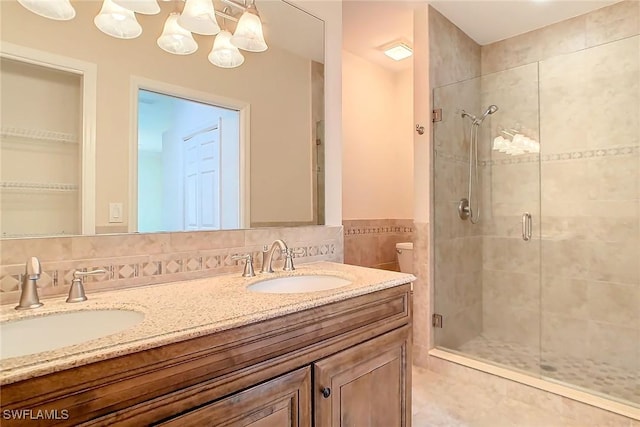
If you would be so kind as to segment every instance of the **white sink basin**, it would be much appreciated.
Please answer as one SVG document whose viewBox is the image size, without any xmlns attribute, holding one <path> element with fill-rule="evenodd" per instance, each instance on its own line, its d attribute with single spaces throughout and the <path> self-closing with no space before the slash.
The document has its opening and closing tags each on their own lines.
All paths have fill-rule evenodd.
<svg viewBox="0 0 640 427">
<path fill-rule="evenodd" d="M 302 293 L 323 291 L 343 287 L 352 283 L 350 281 L 339 277 L 327 275 L 300 275 L 296 276 L 292 276 L 273 278 L 260 281 L 247 287 L 249 291 L 265 293 Z"/>
<path fill-rule="evenodd" d="M 123 310 L 89 310 L 72 312 L 60 313 L 11 321 L 0 324 L 0 359 L 27 355 L 56 349 L 80 343 L 112 334 L 132 327 L 144 320 L 144 314 L 135 311 Z"/>
</svg>

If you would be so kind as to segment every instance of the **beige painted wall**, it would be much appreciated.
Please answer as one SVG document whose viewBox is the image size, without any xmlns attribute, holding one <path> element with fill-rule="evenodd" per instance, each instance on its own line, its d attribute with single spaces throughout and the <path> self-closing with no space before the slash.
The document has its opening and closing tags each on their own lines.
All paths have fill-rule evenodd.
<svg viewBox="0 0 640 427">
<path fill-rule="evenodd" d="M 40 18 L 13 2 L 2 2 L 2 40 L 71 57 L 98 64 L 98 99 L 96 185 L 96 227 L 107 226 L 108 202 L 123 201 L 127 212 L 129 180 L 129 95 L 130 75 L 136 75 L 251 103 L 252 221 L 309 221 L 313 218 L 311 194 L 311 131 L 310 122 L 311 70 L 310 61 L 293 56 L 272 46 L 265 54 L 246 54 L 245 64 L 237 69 L 225 70 L 212 66 L 206 59 L 213 38 L 195 36 L 200 45 L 199 51 L 187 57 L 178 57 L 165 53 L 155 45 L 164 17 L 160 15 L 138 17 L 144 30 L 142 36 L 134 40 L 118 40 L 102 34 L 93 24 L 93 18 L 99 9 L 100 2 L 76 2 L 77 17 L 73 21 L 59 22 Z"/>
<path fill-rule="evenodd" d="M 343 219 L 413 218 L 413 150 L 411 130 L 412 116 L 412 69 L 396 74 L 344 50 L 343 51 L 343 193 Z"/>
</svg>

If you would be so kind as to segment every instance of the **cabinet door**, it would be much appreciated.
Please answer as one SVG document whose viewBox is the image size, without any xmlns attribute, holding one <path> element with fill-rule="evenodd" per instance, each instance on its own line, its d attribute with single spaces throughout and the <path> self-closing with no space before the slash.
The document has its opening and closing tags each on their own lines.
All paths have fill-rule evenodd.
<svg viewBox="0 0 640 427">
<path fill-rule="evenodd" d="M 314 364 L 314 397 L 315 409 L 314 418 L 316 427 L 410 427 L 410 379 L 409 334 L 410 328 L 406 326 L 333 355 Z"/>
<path fill-rule="evenodd" d="M 311 427 L 311 371 L 309 367 L 304 367 L 251 388 L 198 408 L 159 424 L 163 426 L 176 426 L 183 427 L 187 426 L 246 427 Z"/>
</svg>

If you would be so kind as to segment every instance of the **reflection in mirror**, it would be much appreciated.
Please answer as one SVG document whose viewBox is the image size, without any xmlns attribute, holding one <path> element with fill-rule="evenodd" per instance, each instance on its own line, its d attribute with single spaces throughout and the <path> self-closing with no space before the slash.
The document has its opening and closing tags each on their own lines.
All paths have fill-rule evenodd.
<svg viewBox="0 0 640 427">
<path fill-rule="evenodd" d="M 283 1 L 256 1 L 269 50 L 258 53 L 244 52 L 245 62 L 237 68 L 227 69 L 214 66 L 207 58 L 213 43 L 213 36 L 193 35 L 200 48 L 192 55 L 172 55 L 158 47 L 157 42 L 167 16 L 184 5 L 182 1 L 159 2 L 162 9 L 158 15 L 135 15 L 144 31 L 140 37 L 130 40 L 115 39 L 98 30 L 92 21 L 102 8 L 99 1 L 72 1 L 77 17 L 68 21 L 53 21 L 34 14 L 12 0 L 1 2 L 0 31 L 2 46 L 10 45 L 93 64 L 97 69 L 96 97 L 91 106 L 96 110 L 96 124 L 90 128 L 95 136 L 95 166 L 90 172 L 95 174 L 95 183 L 89 185 L 83 179 L 77 184 L 83 193 L 81 205 L 77 209 L 84 221 L 77 220 L 74 228 L 64 226 L 64 233 L 105 233 L 148 231 L 138 227 L 137 89 L 134 82 L 140 80 L 158 81 L 189 92 L 210 94 L 217 98 L 241 101 L 250 111 L 249 121 L 240 123 L 240 134 L 245 133 L 247 140 L 246 192 L 240 191 L 241 207 L 236 227 L 313 225 L 323 223 L 323 137 L 320 133 L 324 117 L 323 28 L 322 21 Z M 26 229 L 20 234 L 47 234 L 25 218 Z M 226 19 L 226 27 L 233 33 L 235 22 Z M 86 152 L 86 129 L 79 148 Z M 222 215 L 220 228 L 227 228 Z M 90 219 L 85 221 L 86 212 L 92 212 Z M 51 234 L 59 234 L 63 229 L 54 229 Z M 217 9 L 221 9 L 219 0 L 214 0 Z M 2 124 L 7 124 L 3 108 Z M 85 227 L 85 223 L 94 223 L 95 227 Z"/>
<path fill-rule="evenodd" d="M 138 232 L 235 229 L 240 228 L 241 208 L 240 188 L 241 172 L 240 111 L 144 90 L 138 91 Z"/>
<path fill-rule="evenodd" d="M 81 76 L 75 74 L 13 60 L 2 57 L 0 64 L 2 95 L 2 143 L 0 147 L 1 168 L 0 177 L 1 228 L 3 237 L 14 237 L 28 235 L 79 234 L 79 179 L 79 135 L 81 120 L 80 106 Z"/>
</svg>

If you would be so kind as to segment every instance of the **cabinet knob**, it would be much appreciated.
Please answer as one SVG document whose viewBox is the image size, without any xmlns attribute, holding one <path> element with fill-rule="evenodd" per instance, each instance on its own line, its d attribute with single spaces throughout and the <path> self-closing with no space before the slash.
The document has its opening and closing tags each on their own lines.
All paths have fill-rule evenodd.
<svg viewBox="0 0 640 427">
<path fill-rule="evenodd" d="M 327 387 L 323 387 L 321 390 L 322 394 L 324 398 L 328 398 L 329 397 L 331 393 L 331 389 Z"/>
</svg>

